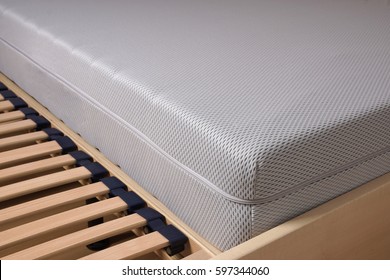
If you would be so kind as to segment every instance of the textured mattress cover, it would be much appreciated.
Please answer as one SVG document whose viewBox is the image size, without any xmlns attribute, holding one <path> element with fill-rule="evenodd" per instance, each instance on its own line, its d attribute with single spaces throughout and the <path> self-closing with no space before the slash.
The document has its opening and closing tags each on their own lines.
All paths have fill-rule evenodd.
<svg viewBox="0 0 390 280">
<path fill-rule="evenodd" d="M 390 1 L 339 0 L 206 1 L 160 0 L 150 1 L 38 0 L 34 1 L 0 0 L 0 65 L 1 69 L 137 180 L 142 185 L 161 200 L 187 223 L 221 249 L 227 249 L 285 220 L 390 170 L 388 153 L 390 149 Z M 234 234 L 225 232 L 235 230 Z"/>
</svg>

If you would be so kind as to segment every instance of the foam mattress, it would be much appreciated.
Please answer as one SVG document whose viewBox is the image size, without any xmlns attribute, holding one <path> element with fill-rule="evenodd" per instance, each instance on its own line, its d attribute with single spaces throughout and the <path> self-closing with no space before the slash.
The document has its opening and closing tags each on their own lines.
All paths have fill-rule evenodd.
<svg viewBox="0 0 390 280">
<path fill-rule="evenodd" d="M 94 145 L 195 230 L 221 250 L 228 249 L 310 209 L 344 193 L 390 170 L 390 1 L 338 0 L 305 0 L 241 1 L 209 0 L 205 1 L 161 0 L 130 1 L 60 0 L 0 0 L 0 69 L 89 142 Z"/>
</svg>

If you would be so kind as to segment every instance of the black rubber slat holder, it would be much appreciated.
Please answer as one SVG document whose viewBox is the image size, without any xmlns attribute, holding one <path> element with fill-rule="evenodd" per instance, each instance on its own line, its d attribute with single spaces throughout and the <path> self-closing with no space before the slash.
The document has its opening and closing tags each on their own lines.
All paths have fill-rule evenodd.
<svg viewBox="0 0 390 280">
<path fill-rule="evenodd" d="M 7 101 L 11 102 L 15 109 L 17 109 L 21 108 L 26 107 L 28 106 L 26 102 L 22 99 L 17 97 L 18 98 L 12 98 Z"/>
<path fill-rule="evenodd" d="M 0 93 L 3 97 L 4 99 L 17 98 L 16 94 L 13 92 L 9 90 L 4 90 L 0 92 Z"/>
<path fill-rule="evenodd" d="M 4 84 L 0 82 L 0 91 L 8 90 L 8 89 Z"/>
<path fill-rule="evenodd" d="M 166 248 L 168 255 L 172 256 L 181 252 L 185 249 L 185 245 L 188 241 L 188 238 L 182 232 L 172 225 L 168 225 L 158 230 L 158 232 L 166 238 L 169 242 L 170 246 Z"/>
<path fill-rule="evenodd" d="M 69 153 L 76 161 L 76 166 L 84 166 L 88 163 L 86 163 L 87 160 L 90 164 L 91 163 L 93 159 L 92 158 L 90 155 L 82 151 L 74 151 Z"/>
<path fill-rule="evenodd" d="M 162 219 L 155 219 L 150 221 L 149 221 L 145 229 L 146 233 L 154 232 L 156 231 L 163 235 L 168 240 L 170 245 L 166 249 L 167 253 L 171 256 L 179 253 L 185 249 L 185 244 L 187 243 L 188 239 L 182 232 L 172 225 L 166 225 Z"/>
<path fill-rule="evenodd" d="M 121 198 L 128 206 L 127 214 L 131 214 L 135 212 L 134 211 L 141 208 L 146 206 L 146 202 L 134 192 L 132 191 L 129 192 L 123 189 L 119 188 L 115 189 L 114 189 L 109 193 L 110 197 L 115 197 L 117 196 Z"/>
<path fill-rule="evenodd" d="M 46 138 L 50 141 L 53 140 L 53 137 L 58 137 L 56 138 L 64 136 L 64 134 L 62 132 L 55 128 L 46 128 L 41 130 L 46 133 L 48 136 L 48 138 Z"/>
<path fill-rule="evenodd" d="M 110 192 L 111 192 L 116 189 L 122 189 L 125 191 L 127 191 L 127 186 L 121 181 L 118 178 L 114 177 L 109 177 L 101 179 L 101 182 L 105 184 L 110 190 Z"/>
<path fill-rule="evenodd" d="M 100 181 L 100 180 L 108 175 L 109 175 L 109 173 L 107 169 L 103 167 L 100 163 L 95 162 L 91 162 L 87 160 L 85 160 L 79 162 L 79 165 L 84 167 L 90 171 L 92 175 L 91 176 L 91 181 L 95 183 L 96 182 Z"/>
<path fill-rule="evenodd" d="M 163 226 L 165 226 L 164 221 L 165 221 L 165 217 L 162 214 L 155 210 L 151 208 L 147 207 L 134 211 L 136 213 L 141 216 L 146 220 L 148 224 L 152 222 L 153 221 L 157 220 L 161 221 Z"/>
<path fill-rule="evenodd" d="M 26 107 L 27 108 L 22 108 L 18 110 L 21 111 L 26 117 L 29 116 L 33 115 L 38 116 L 38 112 L 32 108 Z"/>
<path fill-rule="evenodd" d="M 29 119 L 35 122 L 36 124 L 36 130 L 41 130 L 47 128 L 49 128 L 51 124 L 50 123 L 48 120 L 43 117 L 39 116 L 32 115 L 28 115 L 27 117 L 26 115 L 26 119 Z"/>
<path fill-rule="evenodd" d="M 75 151 L 77 150 L 77 146 L 69 137 L 65 136 L 50 136 L 51 140 L 55 141 L 61 146 L 62 150 L 62 154 L 66 154 L 70 152 Z"/>
</svg>

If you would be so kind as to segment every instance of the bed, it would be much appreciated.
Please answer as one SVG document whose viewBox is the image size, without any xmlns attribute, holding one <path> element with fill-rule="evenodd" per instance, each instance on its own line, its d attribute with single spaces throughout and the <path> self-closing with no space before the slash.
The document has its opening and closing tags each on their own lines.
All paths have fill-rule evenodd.
<svg viewBox="0 0 390 280">
<path fill-rule="evenodd" d="M 281 1 L 16 1 L 1 0 L 0 5 L 0 70 L 131 177 L 196 232 L 222 252 L 230 249 L 390 171 L 390 7 L 387 1 L 313 1 L 305 0 Z"/>
</svg>

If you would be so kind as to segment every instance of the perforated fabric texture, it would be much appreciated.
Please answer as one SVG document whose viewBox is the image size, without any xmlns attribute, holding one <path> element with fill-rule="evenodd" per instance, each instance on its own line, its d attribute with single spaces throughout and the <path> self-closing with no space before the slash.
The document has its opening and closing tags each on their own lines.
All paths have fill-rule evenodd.
<svg viewBox="0 0 390 280">
<path fill-rule="evenodd" d="M 338 1 L 281 0 L 269 1 L 73 1 L 40 1 L 0 0 L 1 69 L 86 139 L 96 146 L 197 231 L 221 249 L 227 249 L 283 221 L 307 210 L 390 170 L 387 164 L 357 181 L 328 182 L 326 178 L 354 168 L 370 159 L 379 157 L 390 149 L 390 8 L 387 1 L 342 0 Z M 287 196 L 290 206 L 277 204 Z M 226 223 L 223 234 L 215 225 Z M 299 197 L 304 189 L 308 192 L 304 201 Z M 330 194 L 323 194 L 329 188 Z"/>
<path fill-rule="evenodd" d="M 102 111 L 98 107 L 94 106 L 57 80 L 19 53 L 0 41 L 0 66 L 9 77 L 14 77 L 20 86 L 26 89 L 36 97 L 47 101 L 46 106 L 53 108 L 52 112 L 62 119 L 85 139 L 95 145 L 115 163 L 119 164 L 132 178 L 146 188 L 192 228 L 214 245 L 222 250 L 233 247 L 251 238 L 251 232 L 252 218 L 250 205 L 235 203 L 212 191 L 200 181 L 161 154 L 157 152 L 137 135 L 117 122 L 113 116 Z M 92 133 L 87 133 L 91 127 L 100 127 Z"/>
</svg>

